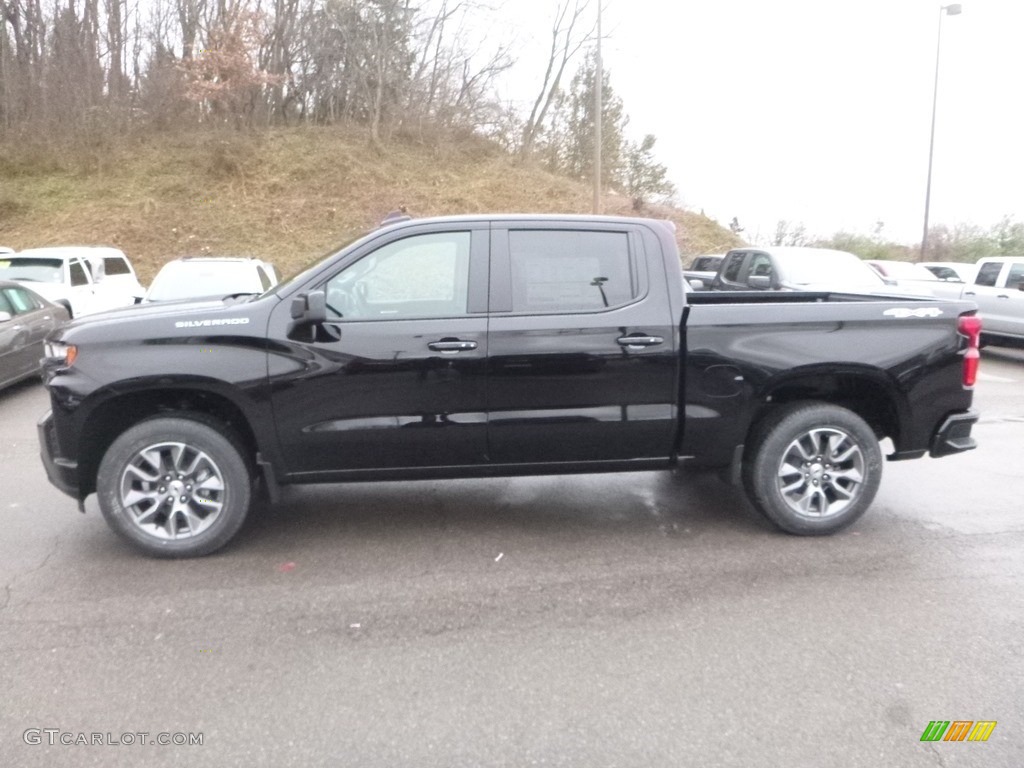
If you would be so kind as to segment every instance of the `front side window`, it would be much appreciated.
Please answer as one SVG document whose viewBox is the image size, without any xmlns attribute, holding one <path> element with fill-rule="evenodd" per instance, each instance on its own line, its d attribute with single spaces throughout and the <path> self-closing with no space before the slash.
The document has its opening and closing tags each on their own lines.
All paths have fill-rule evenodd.
<svg viewBox="0 0 1024 768">
<path fill-rule="evenodd" d="M 1006 282 L 1006 286 L 1011 289 L 1017 289 L 1024 280 L 1024 264 L 1016 263 L 1011 266 Z"/>
<path fill-rule="evenodd" d="M 584 232 L 559 230 L 555 231 L 509 231 L 512 290 L 512 311 L 517 312 L 576 311 L 597 311 L 622 305 L 633 300 L 638 294 L 637 280 L 632 269 L 628 234 L 623 232 Z"/>
<path fill-rule="evenodd" d="M 759 253 L 755 253 L 751 260 L 751 265 L 749 275 L 751 277 L 772 277 L 772 266 L 770 258 L 767 254 Z"/>
<path fill-rule="evenodd" d="M 76 260 L 70 263 L 70 282 L 71 286 L 76 286 L 87 285 L 89 281 L 84 268 L 80 262 Z"/>
<path fill-rule="evenodd" d="M 987 262 L 982 265 L 979 270 L 975 281 L 978 286 L 995 286 L 1002 268 L 1002 262 Z"/>
<path fill-rule="evenodd" d="M 739 277 L 745 256 L 743 252 L 730 255 L 726 268 L 723 272 L 722 279 L 725 281 L 735 283 L 739 281 Z"/>
<path fill-rule="evenodd" d="M 402 319 L 461 316 L 467 313 L 471 232 L 452 232 L 417 235 L 390 243 L 364 257 L 328 281 L 326 291 L 329 317 L 349 319 Z"/>
</svg>

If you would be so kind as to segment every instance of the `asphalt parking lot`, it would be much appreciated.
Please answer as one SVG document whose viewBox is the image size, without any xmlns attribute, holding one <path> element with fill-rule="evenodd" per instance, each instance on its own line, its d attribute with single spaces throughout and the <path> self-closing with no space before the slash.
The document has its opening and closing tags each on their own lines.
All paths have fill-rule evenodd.
<svg viewBox="0 0 1024 768">
<path fill-rule="evenodd" d="M 990 349 L 985 350 L 976 402 L 983 414 L 976 452 L 947 458 L 888 464 L 874 508 L 851 529 L 828 539 L 800 539 L 777 533 L 748 510 L 740 495 L 706 472 L 322 486 L 292 490 L 275 508 L 263 510 L 221 555 L 169 563 L 138 557 L 109 532 L 91 498 L 85 516 L 47 482 L 37 455 L 35 420 L 46 408 L 45 392 L 33 382 L 0 393 L 0 765 L 5 766 L 492 766 L 973 766 L 1020 768 L 1024 759 L 1024 352 Z M 997 721 L 988 742 L 921 742 L 922 732 L 932 720 Z M 165 734 L 172 743 L 199 734 L 203 744 L 158 744 Z"/>
</svg>

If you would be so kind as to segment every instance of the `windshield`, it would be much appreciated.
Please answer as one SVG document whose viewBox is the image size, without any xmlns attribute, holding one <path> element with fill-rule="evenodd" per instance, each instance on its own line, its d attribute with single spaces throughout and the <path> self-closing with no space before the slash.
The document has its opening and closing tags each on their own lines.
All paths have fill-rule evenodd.
<svg viewBox="0 0 1024 768">
<path fill-rule="evenodd" d="M 168 301 L 243 293 L 263 293 L 264 289 L 254 264 L 247 262 L 193 262 L 181 261 L 167 264 L 155 278 L 146 297 L 146 301 Z"/>
<path fill-rule="evenodd" d="M 809 252 L 780 254 L 777 258 L 784 278 L 787 282 L 798 284 L 807 284 L 824 283 L 842 285 L 885 285 L 885 281 L 867 264 L 855 255 L 839 251 L 807 251 Z"/>
<path fill-rule="evenodd" d="M 0 258 L 0 279 L 17 280 L 35 282 L 58 283 L 62 282 L 62 272 L 63 262 L 59 259 L 35 258 Z"/>
</svg>

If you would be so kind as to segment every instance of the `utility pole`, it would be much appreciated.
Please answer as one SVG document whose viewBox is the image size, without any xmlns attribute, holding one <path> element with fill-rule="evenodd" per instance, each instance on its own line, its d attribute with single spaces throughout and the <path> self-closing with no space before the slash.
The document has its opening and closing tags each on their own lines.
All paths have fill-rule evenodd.
<svg viewBox="0 0 1024 768">
<path fill-rule="evenodd" d="M 593 200 L 593 214 L 601 214 L 602 140 L 603 106 L 602 102 L 603 70 L 601 50 L 602 35 L 601 18 L 601 0 L 598 0 L 597 13 L 597 39 L 595 89 L 595 115 L 594 136 L 595 140 L 594 157 Z"/>
</svg>

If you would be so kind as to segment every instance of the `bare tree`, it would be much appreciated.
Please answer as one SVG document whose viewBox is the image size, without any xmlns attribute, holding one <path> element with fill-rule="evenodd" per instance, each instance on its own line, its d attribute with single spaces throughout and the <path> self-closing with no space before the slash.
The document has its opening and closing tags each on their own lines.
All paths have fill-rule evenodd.
<svg viewBox="0 0 1024 768">
<path fill-rule="evenodd" d="M 527 155 L 533 151 L 535 141 L 543 127 L 547 113 L 555 100 L 566 68 L 573 57 L 577 54 L 592 35 L 596 26 L 596 21 L 586 32 L 582 32 L 583 24 L 582 19 L 589 6 L 589 0 L 565 0 L 558 5 L 551 31 L 551 45 L 547 65 L 540 89 L 529 116 L 524 124 L 521 147 L 522 154 Z"/>
</svg>

